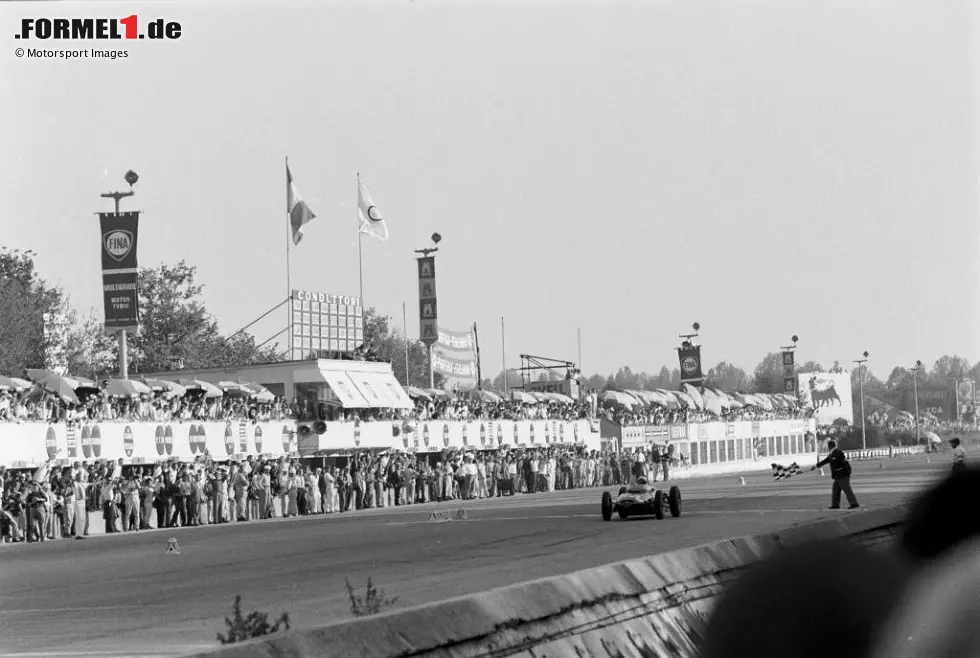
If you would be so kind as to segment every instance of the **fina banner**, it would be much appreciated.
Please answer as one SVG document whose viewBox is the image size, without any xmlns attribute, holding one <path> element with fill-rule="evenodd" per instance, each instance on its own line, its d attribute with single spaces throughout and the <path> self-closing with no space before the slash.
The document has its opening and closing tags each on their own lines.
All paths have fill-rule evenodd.
<svg viewBox="0 0 980 658">
<path fill-rule="evenodd" d="M 124 213 L 100 213 L 104 302 L 105 314 L 105 327 L 107 332 L 117 332 L 123 330 L 135 330 L 138 326 L 138 276 L 137 249 L 139 212 L 126 212 Z"/>
<path fill-rule="evenodd" d="M 434 257 L 428 256 L 426 257 L 418 258 L 420 321 L 420 340 L 430 347 L 438 341 L 437 305 L 435 279 Z"/>
<path fill-rule="evenodd" d="M 681 377 L 681 383 L 690 383 L 693 385 L 700 385 L 703 379 L 700 350 L 700 346 L 692 346 L 678 348 Z"/>
<path fill-rule="evenodd" d="M 447 384 L 452 387 L 466 388 L 477 384 L 476 340 L 472 331 L 458 332 L 439 330 L 438 334 L 439 338 L 434 347 L 433 360 L 433 369 L 444 376 Z"/>
</svg>

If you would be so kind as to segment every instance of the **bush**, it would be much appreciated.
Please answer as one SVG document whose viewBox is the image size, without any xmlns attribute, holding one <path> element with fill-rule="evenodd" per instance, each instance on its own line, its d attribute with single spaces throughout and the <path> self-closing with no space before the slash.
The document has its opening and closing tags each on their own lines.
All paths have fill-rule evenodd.
<svg viewBox="0 0 980 658">
<path fill-rule="evenodd" d="M 223 645 L 257 638 L 276 633 L 282 628 L 289 631 L 290 625 L 288 613 L 283 613 L 273 626 L 268 623 L 268 614 L 252 611 L 247 617 L 243 617 L 241 611 L 241 596 L 237 595 L 235 599 L 232 618 L 226 618 L 225 622 L 228 627 L 228 635 L 217 634 L 218 641 Z"/>
<path fill-rule="evenodd" d="M 357 617 L 373 615 L 377 614 L 394 605 L 397 601 L 399 597 L 387 598 L 384 591 L 378 590 L 373 584 L 371 578 L 368 578 L 364 597 L 361 597 L 356 594 L 348 579 L 344 578 L 349 598 L 352 614 Z"/>
</svg>

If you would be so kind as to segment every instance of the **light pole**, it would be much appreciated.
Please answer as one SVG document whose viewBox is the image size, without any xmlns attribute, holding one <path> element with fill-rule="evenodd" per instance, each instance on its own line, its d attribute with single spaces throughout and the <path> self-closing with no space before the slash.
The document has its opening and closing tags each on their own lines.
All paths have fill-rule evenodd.
<svg viewBox="0 0 980 658">
<path fill-rule="evenodd" d="M 918 445 L 920 441 L 920 434 L 919 413 L 917 393 L 917 378 L 918 372 L 922 369 L 923 365 L 921 361 L 917 360 L 914 368 L 911 369 L 913 377 L 914 399 L 915 426 L 916 434 L 916 445 Z"/>
<path fill-rule="evenodd" d="M 869 351 L 863 351 L 863 359 L 856 360 L 852 361 L 861 368 L 859 383 L 860 381 L 861 414 L 862 442 L 862 449 L 866 449 L 866 424 L 864 400 L 863 390 L 864 370 L 864 364 L 868 363 Z"/>
</svg>

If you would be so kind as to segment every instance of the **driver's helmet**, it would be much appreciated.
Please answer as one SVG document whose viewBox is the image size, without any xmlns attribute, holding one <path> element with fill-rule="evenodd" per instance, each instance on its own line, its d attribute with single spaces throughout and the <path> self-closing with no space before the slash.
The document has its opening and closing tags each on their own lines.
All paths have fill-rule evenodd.
<svg viewBox="0 0 980 658">
<path fill-rule="evenodd" d="M 636 484 L 639 485 L 644 485 L 644 486 L 648 484 L 647 478 L 643 477 L 639 477 L 638 479 L 637 477 Z"/>
</svg>

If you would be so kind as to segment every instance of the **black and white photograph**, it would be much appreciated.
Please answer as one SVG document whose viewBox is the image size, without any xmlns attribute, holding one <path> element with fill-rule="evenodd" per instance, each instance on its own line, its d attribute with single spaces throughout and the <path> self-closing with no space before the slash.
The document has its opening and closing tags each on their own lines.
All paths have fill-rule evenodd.
<svg viewBox="0 0 980 658">
<path fill-rule="evenodd" d="M 980 516 L 980 3 L 964 0 L 570 0 L 15 0 L 0 3 L 0 343 L 0 658 L 353 657 L 376 658 L 923 658 L 980 654 Z"/>
</svg>

